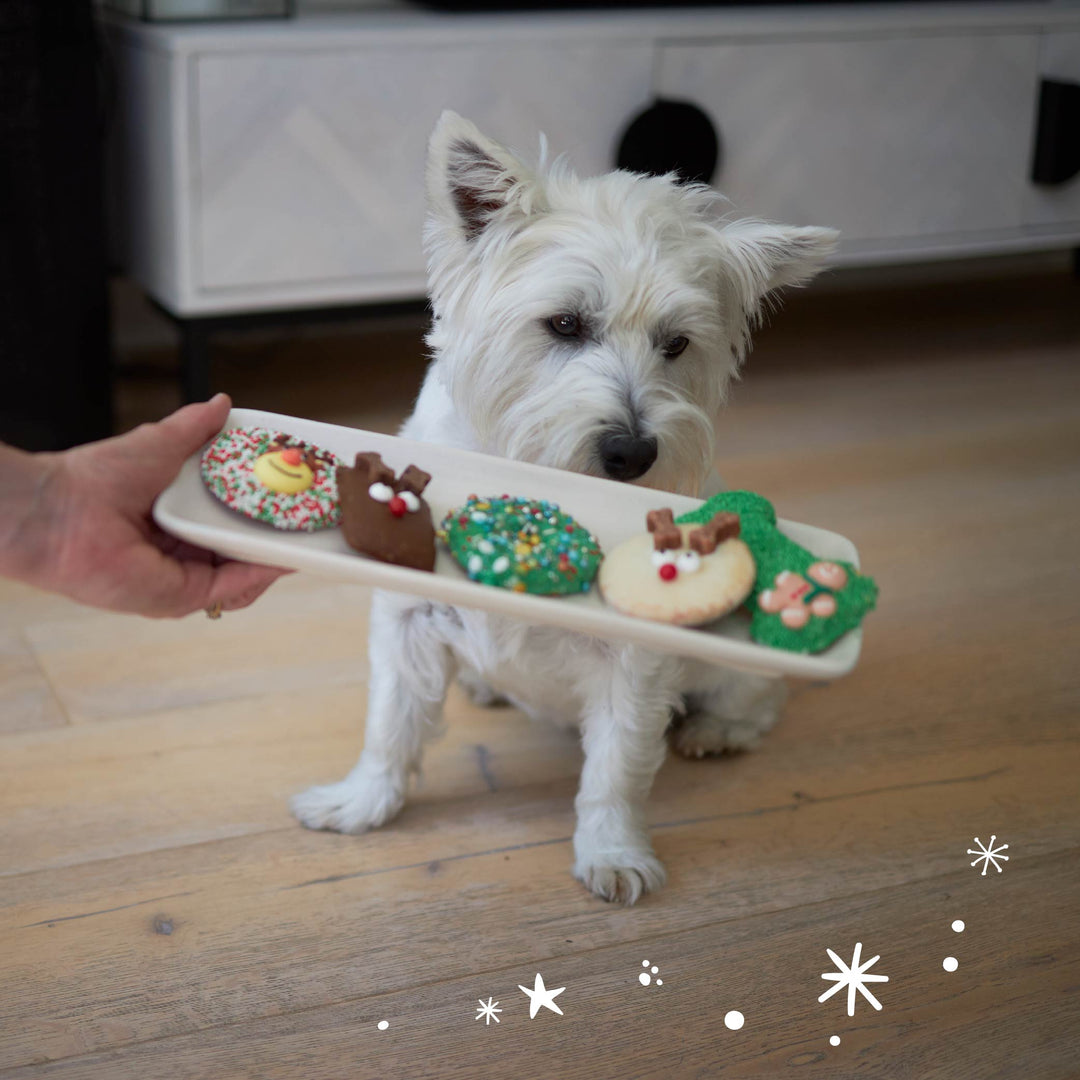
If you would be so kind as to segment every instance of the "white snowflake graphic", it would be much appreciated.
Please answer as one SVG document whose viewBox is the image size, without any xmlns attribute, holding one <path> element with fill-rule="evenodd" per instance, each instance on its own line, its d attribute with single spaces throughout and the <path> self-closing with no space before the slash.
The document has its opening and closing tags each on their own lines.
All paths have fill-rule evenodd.
<svg viewBox="0 0 1080 1080">
<path fill-rule="evenodd" d="M 836 985 L 821 995 L 818 1000 L 822 1003 L 846 985 L 848 989 L 847 1011 L 849 1016 L 854 1016 L 856 996 L 856 992 L 861 993 L 876 1010 L 880 1011 L 883 1007 L 866 987 L 866 982 L 888 982 L 888 976 L 864 973 L 881 958 L 877 955 L 860 965 L 862 942 L 856 944 L 850 967 L 844 964 L 838 955 L 830 949 L 825 950 L 839 971 L 821 974 L 822 979 L 836 981 Z"/>
<path fill-rule="evenodd" d="M 1003 871 L 998 861 L 1008 861 L 1009 857 L 1000 854 L 1000 852 L 1006 850 L 1010 845 L 1004 844 L 999 847 L 995 848 L 996 835 L 992 835 L 990 843 L 984 846 L 977 836 L 973 839 L 978 849 L 968 849 L 967 853 L 979 856 L 970 864 L 973 868 L 980 862 L 984 862 L 981 876 L 985 876 L 989 865 L 993 864 L 998 873 Z"/>
<path fill-rule="evenodd" d="M 500 1021 L 496 1014 L 501 1012 L 502 1010 L 496 1007 L 499 1003 L 490 997 L 486 1003 L 481 999 L 477 999 L 479 1003 L 480 1007 L 477 1011 L 476 1020 L 484 1018 L 486 1027 L 492 1019 L 498 1024 Z"/>
</svg>

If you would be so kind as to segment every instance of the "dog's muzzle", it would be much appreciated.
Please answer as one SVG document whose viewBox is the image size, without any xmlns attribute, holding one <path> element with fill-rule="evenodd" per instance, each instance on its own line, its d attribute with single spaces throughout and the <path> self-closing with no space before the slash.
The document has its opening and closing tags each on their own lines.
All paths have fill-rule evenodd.
<svg viewBox="0 0 1080 1080">
<path fill-rule="evenodd" d="M 656 438 L 636 436 L 627 432 L 611 431 L 601 436 L 598 442 L 598 451 L 603 468 L 607 476 L 615 480 L 630 481 L 639 478 L 649 470 L 656 460 L 658 452 L 658 444 Z"/>
</svg>

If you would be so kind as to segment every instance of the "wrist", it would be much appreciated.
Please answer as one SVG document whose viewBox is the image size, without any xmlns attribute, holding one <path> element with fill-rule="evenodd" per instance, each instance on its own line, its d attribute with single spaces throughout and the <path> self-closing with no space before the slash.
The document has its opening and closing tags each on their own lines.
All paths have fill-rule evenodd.
<svg viewBox="0 0 1080 1080">
<path fill-rule="evenodd" d="M 37 584 L 47 575 L 47 568 L 54 556 L 57 536 L 51 526 L 51 520 L 55 515 L 55 494 L 61 483 L 62 455 L 55 453 L 30 453 L 0 445 L 0 575 Z"/>
</svg>

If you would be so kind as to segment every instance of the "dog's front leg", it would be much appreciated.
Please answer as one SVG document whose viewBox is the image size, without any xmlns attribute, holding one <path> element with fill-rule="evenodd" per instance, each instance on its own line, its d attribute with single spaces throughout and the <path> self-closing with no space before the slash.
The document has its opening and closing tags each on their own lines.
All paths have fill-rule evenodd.
<svg viewBox="0 0 1080 1080">
<path fill-rule="evenodd" d="M 443 702 L 455 665 L 440 623 L 454 613 L 395 594 L 377 592 L 373 595 L 369 640 L 370 667 L 368 709 L 363 750 L 355 767 L 341 783 L 311 787 L 292 799 L 292 812 L 305 827 L 358 834 L 384 824 L 401 810 L 410 774 L 419 770 L 423 741 L 441 730 Z"/>
<path fill-rule="evenodd" d="M 673 691 L 672 661 L 632 648 L 621 649 L 590 686 L 582 719 L 582 740 L 586 758 L 576 801 L 577 825 L 574 837 L 574 876 L 596 895 L 607 900 L 632 904 L 644 893 L 661 887 L 667 875 L 653 851 L 645 822 L 645 804 L 655 775 L 665 756 L 665 734 L 677 696 Z"/>
</svg>

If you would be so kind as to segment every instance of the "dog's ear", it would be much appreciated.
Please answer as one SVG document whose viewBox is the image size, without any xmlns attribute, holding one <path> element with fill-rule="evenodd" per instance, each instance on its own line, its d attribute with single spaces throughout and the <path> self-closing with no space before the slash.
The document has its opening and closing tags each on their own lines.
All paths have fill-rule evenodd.
<svg viewBox="0 0 1080 1080">
<path fill-rule="evenodd" d="M 742 320 L 741 340 L 736 343 L 739 360 L 748 348 L 750 331 L 760 322 L 762 309 L 770 294 L 781 287 L 805 284 L 823 269 L 829 257 L 835 249 L 839 233 L 830 228 L 785 226 L 754 220 L 743 220 L 727 225 L 720 232 L 722 275 L 728 287 L 732 306 L 736 308 L 735 317 Z"/>
<path fill-rule="evenodd" d="M 475 240 L 495 216 L 505 212 L 527 215 L 534 209 L 536 181 L 531 171 L 509 150 L 482 134 L 474 124 L 448 109 L 440 116 L 429 142 L 426 180 L 428 205 L 433 219 L 441 226 L 453 229 L 467 241 Z"/>
</svg>

